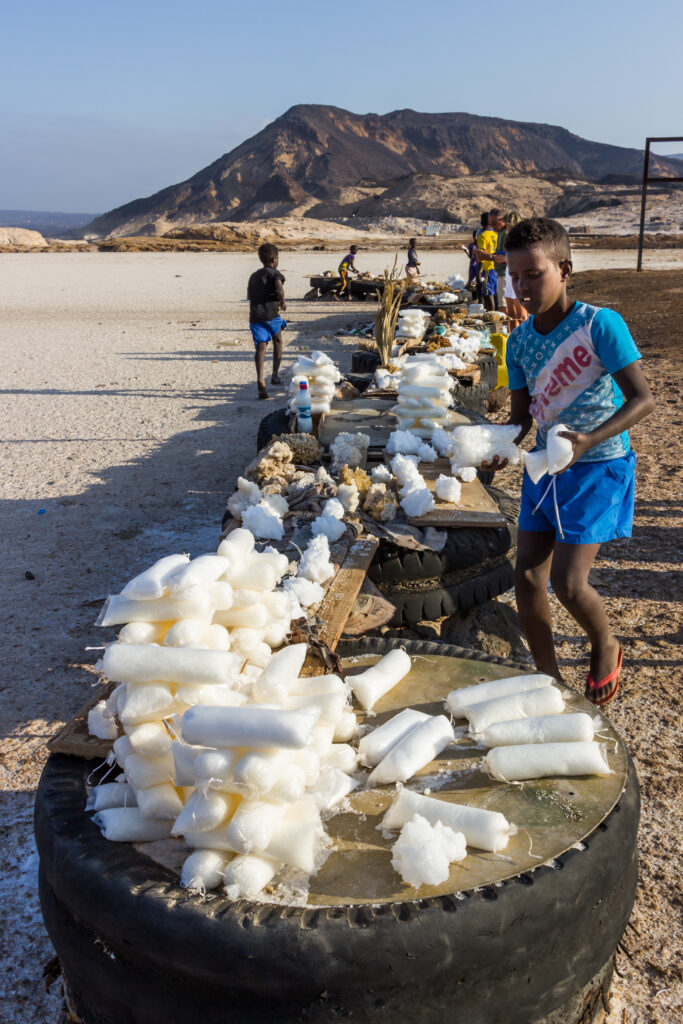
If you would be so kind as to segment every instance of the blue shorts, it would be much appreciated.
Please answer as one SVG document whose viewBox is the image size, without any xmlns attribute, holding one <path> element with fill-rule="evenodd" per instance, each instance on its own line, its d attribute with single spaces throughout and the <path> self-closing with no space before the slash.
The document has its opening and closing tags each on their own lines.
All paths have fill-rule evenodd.
<svg viewBox="0 0 683 1024">
<path fill-rule="evenodd" d="M 268 321 L 250 323 L 250 328 L 255 346 L 261 343 L 266 343 L 277 335 L 280 331 L 286 327 L 286 321 L 279 315 Z"/>
<path fill-rule="evenodd" d="M 487 272 L 483 277 L 483 281 L 482 281 L 484 292 L 489 295 L 494 296 L 496 295 L 497 283 L 497 271 L 493 269 Z"/>
<path fill-rule="evenodd" d="M 631 451 L 625 456 L 609 460 L 590 462 L 578 462 L 554 478 L 544 475 L 538 484 L 533 484 L 526 471 L 523 479 L 519 525 L 522 530 L 533 532 L 553 532 L 560 541 L 569 544 L 599 544 L 621 537 L 631 537 L 634 509 L 636 455 Z M 557 482 L 555 486 L 562 536 L 558 527 L 552 487 L 548 492 L 535 513 L 536 506 L 553 478 Z"/>
</svg>

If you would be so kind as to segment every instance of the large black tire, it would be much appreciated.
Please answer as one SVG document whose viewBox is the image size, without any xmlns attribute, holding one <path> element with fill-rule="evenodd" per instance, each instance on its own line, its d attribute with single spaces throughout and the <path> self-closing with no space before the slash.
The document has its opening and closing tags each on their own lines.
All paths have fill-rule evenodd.
<svg viewBox="0 0 683 1024">
<path fill-rule="evenodd" d="M 259 451 L 264 448 L 271 442 L 273 438 L 282 434 L 290 433 L 294 418 L 288 408 L 279 408 L 268 414 L 260 421 L 257 432 L 257 450 Z"/>
<path fill-rule="evenodd" d="M 485 415 L 488 410 L 490 389 L 488 383 L 483 380 L 475 384 L 466 384 L 458 381 L 452 391 L 453 401 L 456 408 L 459 406 L 479 413 Z"/>
<path fill-rule="evenodd" d="M 498 375 L 498 364 L 495 356 L 486 354 L 478 356 L 477 363 L 481 372 L 481 380 L 488 385 L 491 391 L 497 387 Z"/>
<path fill-rule="evenodd" d="M 518 499 L 506 492 L 490 486 L 489 491 L 508 521 L 506 527 L 484 528 L 461 528 L 449 530 L 445 548 L 440 552 L 411 550 L 382 541 L 368 573 L 370 578 L 397 609 L 391 626 L 413 626 L 424 620 L 432 621 L 485 603 L 510 589 L 514 582 L 513 562 L 517 536 Z"/>
<path fill-rule="evenodd" d="M 369 350 L 360 349 L 352 352 L 351 365 L 351 371 L 354 373 L 373 373 L 380 366 L 380 356 L 378 352 Z"/>
<path fill-rule="evenodd" d="M 189 897 L 172 873 L 128 845 L 107 842 L 84 811 L 85 782 L 93 764 L 71 757 L 53 754 L 45 767 L 36 799 L 35 828 L 41 864 L 40 895 L 45 923 L 60 960 L 71 1007 L 83 1024 L 186 1024 L 199 1019 L 205 1024 L 319 1024 L 343 1019 L 395 1024 L 396 1019 L 435 1024 L 453 1020 L 476 1024 L 580 1024 L 589 1024 L 595 1017 L 582 1012 L 583 1004 L 596 1009 L 610 975 L 612 956 L 631 913 L 637 879 L 638 786 L 630 760 L 626 787 L 614 809 L 591 835 L 551 863 L 492 886 L 460 894 L 397 903 L 315 908 Z M 400 644 L 411 654 L 441 654 L 511 665 L 502 659 L 431 643 L 403 643 L 368 638 L 340 646 L 340 654 L 383 653 Z"/>
</svg>

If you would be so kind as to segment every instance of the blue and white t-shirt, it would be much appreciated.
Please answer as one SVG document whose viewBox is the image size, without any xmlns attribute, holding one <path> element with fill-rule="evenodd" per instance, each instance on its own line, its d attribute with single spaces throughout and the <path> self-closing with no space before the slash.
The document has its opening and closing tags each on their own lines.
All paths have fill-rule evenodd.
<svg viewBox="0 0 683 1024">
<path fill-rule="evenodd" d="M 508 339 L 506 356 L 510 389 L 528 388 L 532 399 L 530 410 L 537 423 L 537 449 L 545 449 L 548 429 L 556 422 L 562 422 L 570 429 L 582 432 L 594 430 L 623 405 L 623 395 L 611 375 L 642 358 L 622 317 L 613 310 L 577 302 L 571 311 L 551 333 L 542 336 L 534 328 L 534 316 L 515 328 Z M 630 450 L 628 431 L 624 432 L 589 449 L 579 461 L 599 461 L 622 457 Z"/>
</svg>

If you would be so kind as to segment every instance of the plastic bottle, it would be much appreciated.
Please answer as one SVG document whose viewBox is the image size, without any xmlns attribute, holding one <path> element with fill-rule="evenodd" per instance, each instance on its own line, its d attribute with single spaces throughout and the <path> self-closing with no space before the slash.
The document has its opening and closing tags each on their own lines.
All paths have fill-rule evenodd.
<svg viewBox="0 0 683 1024">
<path fill-rule="evenodd" d="M 312 420 L 310 392 L 306 381 L 300 381 L 299 390 L 296 396 L 297 414 L 297 424 L 298 432 L 302 432 L 311 433 L 313 428 Z"/>
</svg>

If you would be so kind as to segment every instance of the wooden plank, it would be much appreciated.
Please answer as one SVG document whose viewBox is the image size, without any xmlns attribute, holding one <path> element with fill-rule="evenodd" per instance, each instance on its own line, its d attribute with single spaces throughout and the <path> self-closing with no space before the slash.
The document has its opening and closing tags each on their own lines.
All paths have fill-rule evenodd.
<svg viewBox="0 0 683 1024">
<path fill-rule="evenodd" d="M 325 448 L 329 448 L 338 434 L 344 432 L 367 434 L 370 438 L 370 447 L 385 447 L 390 434 L 398 428 L 398 420 L 392 410 L 395 403 L 392 399 L 374 399 L 362 398 L 350 400 L 333 399 L 330 410 L 320 428 L 319 441 Z"/>
<path fill-rule="evenodd" d="M 89 734 L 87 724 L 88 712 L 98 703 L 102 700 L 106 700 L 114 688 L 114 683 L 99 687 L 90 699 L 77 713 L 47 744 L 48 749 L 53 753 L 62 753 L 87 759 L 106 758 L 113 746 L 113 741 L 100 739 Z"/>
<path fill-rule="evenodd" d="M 473 482 L 461 482 L 461 497 L 457 506 L 441 500 L 435 496 L 435 509 L 420 517 L 408 517 L 408 523 L 423 528 L 428 526 L 439 527 L 464 527 L 468 526 L 483 527 L 505 526 L 507 521 L 494 500 L 477 477 Z M 450 462 L 444 458 L 432 463 L 421 463 L 419 468 L 429 490 L 434 493 L 435 483 L 439 474 L 451 475 Z"/>
<path fill-rule="evenodd" d="M 331 651 L 335 649 L 347 620 L 353 609 L 357 597 L 379 544 L 378 539 L 371 535 L 363 535 L 354 542 L 349 549 L 347 555 L 330 585 L 317 612 L 317 617 L 323 622 L 319 632 L 319 638 Z M 320 659 L 313 652 L 308 653 L 302 669 L 302 676 L 320 675 L 324 670 Z"/>
</svg>

